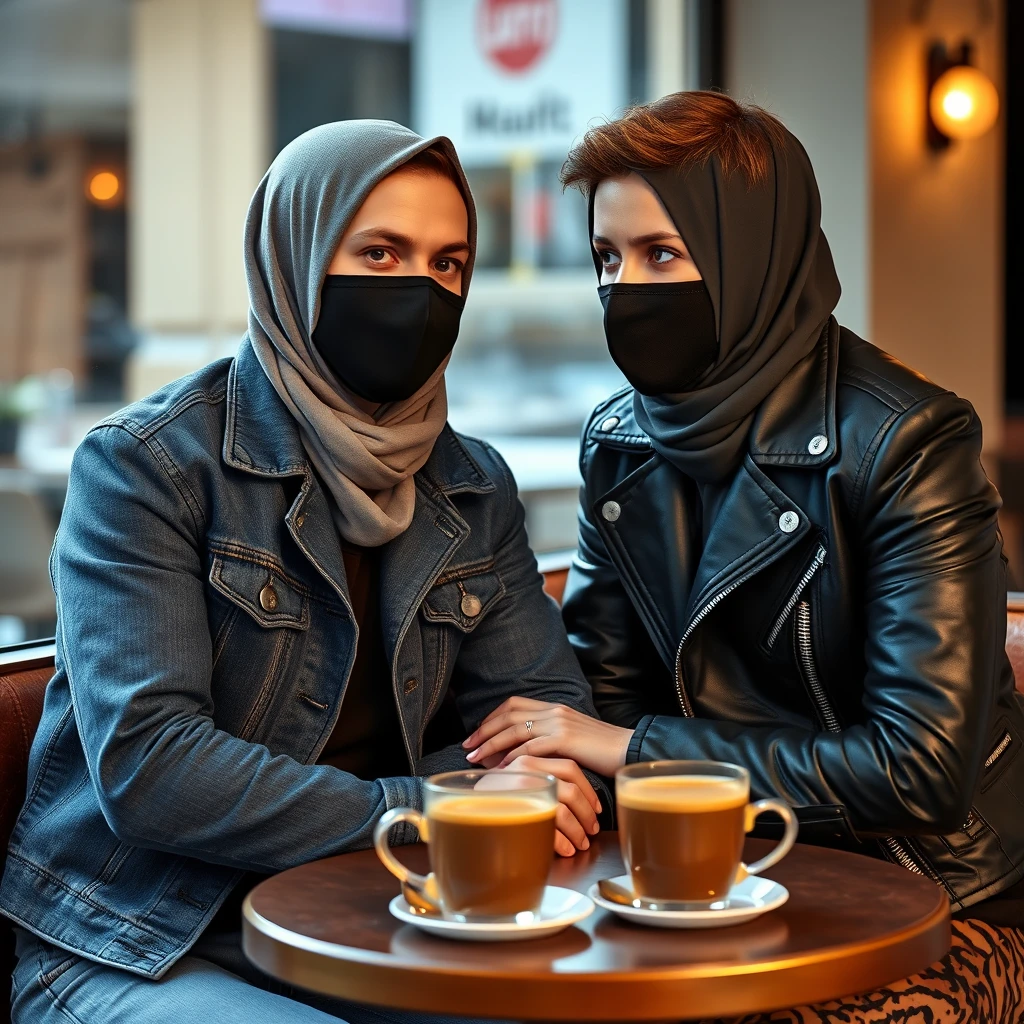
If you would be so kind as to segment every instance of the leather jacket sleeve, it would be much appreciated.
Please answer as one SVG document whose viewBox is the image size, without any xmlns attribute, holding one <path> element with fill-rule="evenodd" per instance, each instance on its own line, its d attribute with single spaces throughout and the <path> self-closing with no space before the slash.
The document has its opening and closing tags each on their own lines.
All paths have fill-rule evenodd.
<svg viewBox="0 0 1024 1024">
<path fill-rule="evenodd" d="M 964 822 L 986 750 L 985 739 L 999 659 L 1004 659 L 1006 581 L 996 518 L 1000 500 L 980 464 L 981 425 L 970 404 L 944 392 L 887 417 L 867 449 L 847 505 L 863 595 L 863 622 L 848 626 L 864 630 L 866 667 L 860 717 L 834 732 L 818 732 L 787 726 L 744 726 L 722 721 L 649 714 L 637 726 L 628 759 L 689 758 L 733 761 L 749 768 L 756 796 L 778 796 L 797 807 L 842 806 L 856 831 L 879 834 L 944 834 L 957 830 Z M 604 633 L 614 612 L 605 608 L 607 584 L 599 574 L 580 591 L 580 574 L 570 618 L 588 673 L 603 687 L 607 680 L 635 688 L 637 678 L 617 667 L 631 658 L 621 630 L 598 645 L 591 634 Z M 621 700 L 602 701 L 600 707 L 628 706 Z M 842 629 L 842 623 L 826 623 L 817 628 Z"/>
</svg>

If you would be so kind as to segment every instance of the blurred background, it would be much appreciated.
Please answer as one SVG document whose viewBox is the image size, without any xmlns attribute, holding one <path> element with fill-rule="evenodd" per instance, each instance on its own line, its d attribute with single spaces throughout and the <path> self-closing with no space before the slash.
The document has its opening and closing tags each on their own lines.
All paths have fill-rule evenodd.
<svg viewBox="0 0 1024 1024">
<path fill-rule="evenodd" d="M 449 379 L 452 424 L 497 445 L 517 475 L 527 508 L 531 542 L 541 554 L 574 546 L 578 434 L 589 409 L 623 382 L 605 350 L 582 199 L 558 187 L 557 174 L 568 147 L 595 120 L 680 88 L 718 88 L 771 109 L 805 142 L 821 184 L 825 225 L 843 284 L 840 321 L 974 403 L 985 425 L 985 465 L 1004 493 L 1003 528 L 1014 588 L 1024 588 L 1024 352 L 1010 305 L 1024 267 L 1011 231 L 1024 220 L 1024 200 L 1003 186 L 1024 174 L 1020 121 L 1024 107 L 1024 6 L 1016 0 L 0 0 L 0 644 L 51 632 L 55 615 L 46 566 L 76 442 L 101 417 L 209 361 L 234 352 L 247 321 L 240 234 L 249 197 L 274 155 L 296 135 L 327 120 L 391 117 L 424 134 L 449 134 L 464 159 L 480 211 L 480 254 Z M 951 64 L 977 68 L 982 85 L 949 87 L 929 120 L 933 81 Z"/>
</svg>

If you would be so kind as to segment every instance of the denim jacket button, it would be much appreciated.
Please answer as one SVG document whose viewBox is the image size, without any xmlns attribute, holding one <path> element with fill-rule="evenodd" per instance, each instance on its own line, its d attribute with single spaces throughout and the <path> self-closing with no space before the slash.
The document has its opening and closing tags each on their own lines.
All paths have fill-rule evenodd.
<svg viewBox="0 0 1024 1024">
<path fill-rule="evenodd" d="M 476 595 L 470 594 L 465 594 L 462 598 L 460 605 L 463 614 L 472 619 L 481 613 L 482 608 L 482 604 L 480 600 Z"/>
<path fill-rule="evenodd" d="M 411 694 L 418 686 L 418 681 L 414 678 L 408 678 L 404 684 L 403 690 L 405 695 Z"/>
<path fill-rule="evenodd" d="M 278 597 L 274 588 L 272 582 L 268 582 L 261 590 L 259 596 L 260 605 L 265 611 L 272 612 L 278 607 Z"/>
<path fill-rule="evenodd" d="M 304 514 L 299 513 L 295 520 L 295 524 L 297 528 L 302 528 L 305 518 Z"/>
</svg>

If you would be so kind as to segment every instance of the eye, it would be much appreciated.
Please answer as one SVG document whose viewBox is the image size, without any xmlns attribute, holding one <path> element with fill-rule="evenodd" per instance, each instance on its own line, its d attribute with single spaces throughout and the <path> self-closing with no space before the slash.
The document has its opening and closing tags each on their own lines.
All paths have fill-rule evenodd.
<svg viewBox="0 0 1024 1024">
<path fill-rule="evenodd" d="M 677 254 L 668 249 L 659 247 L 656 247 L 651 250 L 650 255 L 651 261 L 656 264 L 666 264 L 674 259 L 679 258 Z"/>
<path fill-rule="evenodd" d="M 461 270 L 462 266 L 460 262 L 452 258 L 443 258 L 435 261 L 434 268 L 439 274 L 453 274 Z"/>
<path fill-rule="evenodd" d="M 619 254 L 612 250 L 602 249 L 604 250 L 597 250 L 598 257 L 603 267 L 608 267 L 617 266 L 621 260 Z"/>
<path fill-rule="evenodd" d="M 372 263 L 386 263 L 391 254 L 385 249 L 379 248 L 375 248 L 366 251 L 365 255 Z"/>
</svg>

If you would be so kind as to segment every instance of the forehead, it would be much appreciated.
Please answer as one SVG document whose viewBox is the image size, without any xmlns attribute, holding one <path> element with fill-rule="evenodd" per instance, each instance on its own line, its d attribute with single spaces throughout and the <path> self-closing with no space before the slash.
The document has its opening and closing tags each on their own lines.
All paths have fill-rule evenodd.
<svg viewBox="0 0 1024 1024">
<path fill-rule="evenodd" d="M 676 227 L 654 189 L 636 172 L 627 175 L 604 179 L 598 185 L 594 194 L 594 233 L 607 236 L 612 232 L 627 230 L 633 235 L 649 233 L 656 230 L 675 232 Z"/>
<path fill-rule="evenodd" d="M 400 168 L 380 181 L 371 191 L 353 218 L 348 230 L 357 231 L 369 225 L 397 227 L 415 227 L 421 231 L 431 229 L 462 232 L 464 238 L 468 225 L 468 214 L 461 192 L 452 181 L 440 174 Z"/>
</svg>

